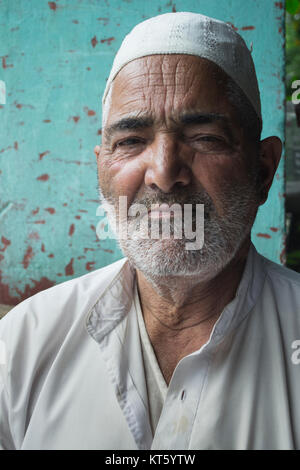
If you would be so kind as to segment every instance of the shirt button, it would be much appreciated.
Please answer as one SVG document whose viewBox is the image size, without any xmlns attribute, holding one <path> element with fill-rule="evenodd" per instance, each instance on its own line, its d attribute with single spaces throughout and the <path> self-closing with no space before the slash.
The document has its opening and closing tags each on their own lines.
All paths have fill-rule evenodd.
<svg viewBox="0 0 300 470">
<path fill-rule="evenodd" d="M 186 397 L 186 390 L 182 390 L 182 392 L 180 398 L 181 401 L 184 401 Z"/>
</svg>

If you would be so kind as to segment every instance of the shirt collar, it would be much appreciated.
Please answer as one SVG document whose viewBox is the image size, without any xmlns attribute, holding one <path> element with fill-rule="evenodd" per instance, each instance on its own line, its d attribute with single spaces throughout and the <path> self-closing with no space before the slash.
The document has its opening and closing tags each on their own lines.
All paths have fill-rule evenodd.
<svg viewBox="0 0 300 470">
<path fill-rule="evenodd" d="M 136 278 L 135 271 L 126 258 L 121 268 L 101 295 L 89 314 L 86 321 L 86 328 L 90 335 L 100 344 L 104 337 L 117 327 L 127 315 L 131 307 L 133 301 Z M 208 341 L 211 345 L 219 343 L 223 337 L 237 327 L 240 322 L 247 316 L 256 303 L 263 286 L 266 274 L 264 268 L 263 257 L 258 254 L 253 244 L 251 244 L 243 274 L 234 299 L 226 306 L 215 324 Z"/>
</svg>

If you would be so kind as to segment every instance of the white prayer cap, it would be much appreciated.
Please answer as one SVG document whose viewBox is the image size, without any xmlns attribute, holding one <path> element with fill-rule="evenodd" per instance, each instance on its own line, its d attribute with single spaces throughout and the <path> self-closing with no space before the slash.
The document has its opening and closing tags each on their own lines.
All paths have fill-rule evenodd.
<svg viewBox="0 0 300 470">
<path fill-rule="evenodd" d="M 121 68 L 135 59 L 151 55 L 162 54 L 184 54 L 197 56 L 208 59 L 219 66 L 238 84 L 253 106 L 259 118 L 261 119 L 261 109 L 260 96 L 255 69 L 251 54 L 243 38 L 227 23 L 204 15 L 187 12 L 178 12 L 176 13 L 168 13 L 153 17 L 136 25 L 124 39 L 115 57 L 103 96 L 104 103 L 111 84 Z"/>
</svg>

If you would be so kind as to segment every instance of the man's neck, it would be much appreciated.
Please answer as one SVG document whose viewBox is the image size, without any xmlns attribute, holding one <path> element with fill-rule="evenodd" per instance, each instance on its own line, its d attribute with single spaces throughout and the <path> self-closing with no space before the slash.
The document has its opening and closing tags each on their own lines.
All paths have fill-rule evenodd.
<svg viewBox="0 0 300 470">
<path fill-rule="evenodd" d="M 195 278 L 177 277 L 149 280 L 137 269 L 137 277 L 138 290 L 146 328 L 164 377 L 168 383 L 175 367 L 181 358 L 200 348 L 208 339 L 214 325 L 225 307 L 234 297 L 242 276 L 251 240 L 247 240 L 230 263 L 218 274 L 212 279 L 205 281 Z"/>
</svg>

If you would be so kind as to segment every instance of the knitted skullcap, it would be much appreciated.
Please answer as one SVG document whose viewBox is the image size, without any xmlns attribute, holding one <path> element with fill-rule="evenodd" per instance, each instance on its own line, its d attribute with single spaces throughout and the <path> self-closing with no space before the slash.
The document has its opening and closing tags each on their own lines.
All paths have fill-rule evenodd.
<svg viewBox="0 0 300 470">
<path fill-rule="evenodd" d="M 201 14 L 186 12 L 178 12 L 176 13 L 168 13 L 153 17 L 136 25 L 124 39 L 115 57 L 111 71 L 105 89 L 102 102 L 104 103 L 111 84 L 118 73 L 124 66 L 135 59 L 147 56 L 161 54 L 187 54 L 205 58 L 216 64 L 228 74 L 241 89 L 249 100 L 261 120 L 261 106 L 259 89 L 254 65 L 251 54 L 243 38 L 227 23 Z"/>
</svg>

